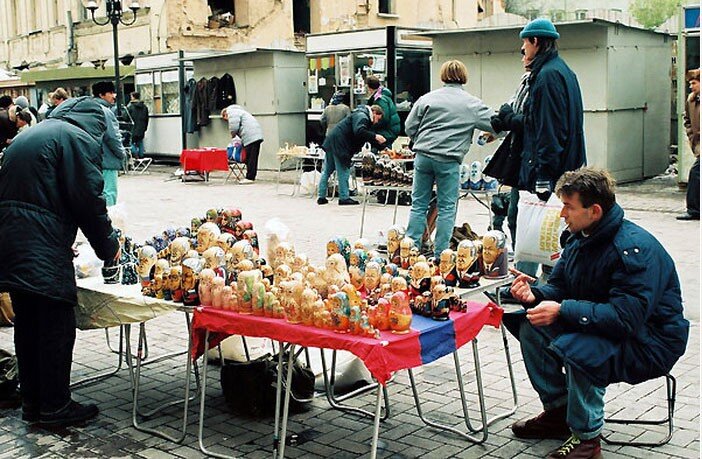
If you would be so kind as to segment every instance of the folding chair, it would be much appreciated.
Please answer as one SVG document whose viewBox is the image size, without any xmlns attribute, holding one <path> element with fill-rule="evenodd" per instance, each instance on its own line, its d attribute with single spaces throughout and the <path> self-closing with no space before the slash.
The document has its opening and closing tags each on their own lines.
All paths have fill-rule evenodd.
<svg viewBox="0 0 702 459">
<path fill-rule="evenodd" d="M 661 446 L 667 444 L 672 437 L 674 429 L 674 415 L 677 380 L 669 373 L 665 375 L 665 382 L 667 409 L 667 415 L 665 418 L 653 420 L 647 419 L 634 419 L 606 418 L 605 423 L 613 424 L 636 425 L 648 426 L 653 425 L 662 425 L 667 424 L 667 435 L 656 441 L 629 441 L 613 440 L 610 435 L 601 437 L 607 444 L 640 447 L 645 446 L 652 447 Z"/>
<path fill-rule="evenodd" d="M 233 176 L 236 181 L 240 182 L 245 179 L 246 169 L 246 164 L 244 163 L 234 161 L 230 159 L 228 162 L 228 166 L 230 171 L 229 174 L 225 180 L 225 183 L 227 183 L 229 179 Z"/>
<path fill-rule="evenodd" d="M 153 161 L 153 159 L 145 157 L 140 159 L 133 158 L 130 162 L 130 172 L 134 174 L 138 174 L 140 175 L 145 173 Z"/>
</svg>

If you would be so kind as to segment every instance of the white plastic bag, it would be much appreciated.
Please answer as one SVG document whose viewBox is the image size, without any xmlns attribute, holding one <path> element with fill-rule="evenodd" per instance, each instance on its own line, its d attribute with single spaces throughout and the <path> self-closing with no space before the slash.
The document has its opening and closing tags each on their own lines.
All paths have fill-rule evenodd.
<svg viewBox="0 0 702 459">
<path fill-rule="evenodd" d="M 103 261 L 98 258 L 91 246 L 87 243 L 80 243 L 75 246 L 78 252 L 78 256 L 73 259 L 75 271 L 77 278 L 82 278 L 93 277 L 101 275 L 101 269 L 103 265 Z"/>
<path fill-rule="evenodd" d="M 516 241 L 515 260 L 533 262 L 554 266 L 560 255 L 560 236 L 565 228 L 565 223 L 560 216 L 562 204 L 556 195 L 552 194 L 547 202 L 540 201 L 537 196 L 526 191 L 520 191 L 518 207 Z"/>
<path fill-rule="evenodd" d="M 301 173 L 300 182 L 300 193 L 304 195 L 312 195 L 316 193 L 316 190 L 321 178 L 321 173 L 316 170 Z"/>
</svg>

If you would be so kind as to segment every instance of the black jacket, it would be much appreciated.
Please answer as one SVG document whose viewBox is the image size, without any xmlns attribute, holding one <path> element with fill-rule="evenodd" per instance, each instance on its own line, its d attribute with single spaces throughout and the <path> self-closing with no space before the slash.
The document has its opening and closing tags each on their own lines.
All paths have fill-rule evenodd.
<svg viewBox="0 0 702 459">
<path fill-rule="evenodd" d="M 194 121 L 197 126 L 204 126 L 210 123 L 209 117 L 210 113 L 208 102 L 208 81 L 203 76 L 196 84 L 192 100 L 192 106 L 194 117 Z"/>
<path fill-rule="evenodd" d="M 129 103 L 127 109 L 133 121 L 132 131 L 132 139 L 138 141 L 144 139 L 145 133 L 148 127 L 149 119 L 149 111 L 147 106 L 141 101 L 134 101 Z"/>
<path fill-rule="evenodd" d="M 225 73 L 219 81 L 218 90 L 217 105 L 217 109 L 221 110 L 222 109 L 228 107 L 229 105 L 236 104 L 236 91 L 234 82 L 233 78 L 229 73 Z"/>
<path fill-rule="evenodd" d="M 78 228 L 85 234 L 98 257 L 104 260 L 112 258 L 118 250 L 118 239 L 109 219 L 102 194 L 103 182 L 101 171 L 102 137 L 106 129 L 105 118 L 101 106 L 90 97 L 81 97 L 67 100 L 54 110 L 51 117 L 18 135 L 6 151 L 0 177 L 0 291 L 21 290 L 76 304 L 77 298 L 72 248 Z"/>
<path fill-rule="evenodd" d="M 365 142 L 371 142 L 375 140 L 375 132 L 372 131 L 372 124 L 370 116 L 370 110 L 368 106 L 362 106 L 351 112 L 351 114 L 342 120 L 334 127 L 326 138 L 322 146 L 325 151 L 330 153 L 339 158 L 346 167 L 350 167 L 352 156 L 360 151 Z"/>
<path fill-rule="evenodd" d="M 519 187 L 524 190 L 533 191 L 537 181 L 549 182 L 551 189 L 564 172 L 577 169 L 586 163 L 585 143 L 583 125 L 583 106 L 581 93 L 576 75 L 558 55 L 555 50 L 535 59 L 530 76 L 530 94 L 524 105 L 524 123 L 523 146 Z"/>
</svg>

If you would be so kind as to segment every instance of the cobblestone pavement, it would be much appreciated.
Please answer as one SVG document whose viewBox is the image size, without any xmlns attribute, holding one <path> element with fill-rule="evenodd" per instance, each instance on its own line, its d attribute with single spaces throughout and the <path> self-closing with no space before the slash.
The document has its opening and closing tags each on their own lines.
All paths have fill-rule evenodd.
<svg viewBox="0 0 702 459">
<path fill-rule="evenodd" d="M 173 168 L 155 167 L 149 175 L 120 177 L 120 198 L 128 214 L 127 232 L 140 241 L 170 225 L 182 225 L 208 208 L 235 205 L 242 209 L 245 219 L 253 221 L 262 236 L 264 223 L 271 217 L 278 217 L 290 227 L 297 250 L 307 252 L 315 263 L 321 262 L 325 238 L 339 233 L 355 238 L 359 233 L 360 207 L 317 206 L 311 198 L 277 195 L 274 182 L 262 181 L 252 185 L 223 184 L 223 176 L 215 174 L 209 183 L 183 184 L 170 178 Z M 634 458 L 700 457 L 700 338 L 699 320 L 700 222 L 677 222 L 673 215 L 683 210 L 684 196 L 670 179 L 659 179 L 621 187 L 618 197 L 629 217 L 655 234 L 674 257 L 682 280 L 687 315 L 692 324 L 688 351 L 672 371 L 678 382 L 675 415 L 676 431 L 669 445 L 657 448 L 603 446 L 605 457 Z M 85 426 L 49 432 L 22 422 L 19 410 L 3 410 L 0 422 L 0 457 L 22 458 L 47 457 L 82 458 L 86 457 L 201 458 L 197 440 L 198 403 L 190 404 L 187 436 L 181 445 L 136 430 L 132 427 L 131 389 L 127 370 L 121 369 L 117 375 L 96 384 L 73 391 L 77 401 L 96 401 L 102 410 L 98 420 Z M 392 416 L 381 424 L 379 458 L 479 458 L 543 457 L 560 443 L 556 441 L 524 441 L 513 438 L 508 427 L 514 420 L 540 412 L 540 406 L 524 370 L 516 340 L 509 338 L 519 397 L 517 413 L 490 426 L 488 441 L 479 446 L 424 426 L 417 417 L 406 372 L 400 372 L 389 386 Z M 332 410 L 323 398 L 317 398 L 307 412 L 292 416 L 289 431 L 300 435 L 297 444 L 286 448 L 287 457 L 323 457 L 346 458 L 367 456 L 373 428 L 370 420 Z M 254 458 L 270 457 L 273 420 L 235 417 L 228 412 L 217 380 L 218 367 L 210 366 L 211 381 L 207 391 L 207 430 L 204 445 L 219 453 L 230 451 L 238 457 Z M 452 359 L 446 358 L 415 371 L 426 410 L 442 421 L 460 427 L 461 399 L 454 381 Z M 498 330 L 486 329 L 479 334 L 479 349 L 488 410 L 491 415 L 509 409 L 511 401 L 507 368 L 502 350 L 502 339 Z M 661 417 L 666 411 L 662 379 L 635 386 L 615 385 L 607 390 L 607 415 Z M 144 367 L 142 378 L 143 401 L 148 407 L 180 395 L 184 356 Z M 116 356 L 108 351 L 103 330 L 78 331 L 73 370 L 74 379 L 107 369 L 116 362 Z M 146 323 L 151 357 L 186 348 L 186 334 L 181 314 L 173 313 Z M 479 232 L 487 226 L 488 211 L 474 200 L 467 199 L 460 202 L 458 222 L 467 221 Z M 393 208 L 375 204 L 367 208 L 366 235 L 372 237 L 391 224 Z M 476 392 L 470 345 L 459 351 L 470 408 L 476 407 Z M 158 426 L 175 435 L 181 410 L 173 408 L 145 423 L 150 426 Z M 663 429 L 622 426 L 614 428 L 623 439 L 651 439 Z M 0 329 L 0 348 L 12 350 L 12 328 Z M 368 394 L 350 403 L 369 407 L 375 397 Z M 400 206 L 397 221 L 406 222 L 408 209 Z M 292 185 L 281 185 L 281 192 L 290 190 Z M 117 333 L 112 332 L 113 346 Z"/>
</svg>

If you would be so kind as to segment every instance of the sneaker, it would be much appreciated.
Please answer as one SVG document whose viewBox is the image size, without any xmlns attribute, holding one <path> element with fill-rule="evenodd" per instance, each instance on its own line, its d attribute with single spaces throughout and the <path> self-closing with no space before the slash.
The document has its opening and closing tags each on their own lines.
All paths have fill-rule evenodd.
<svg viewBox="0 0 702 459">
<path fill-rule="evenodd" d="M 602 459 L 601 448 L 601 435 L 589 440 L 580 440 L 575 435 L 571 435 L 565 443 L 560 447 L 547 456 L 547 459 Z"/>
<path fill-rule="evenodd" d="M 361 204 L 357 201 L 353 199 L 349 198 L 345 199 L 340 199 L 338 204 L 341 205 L 358 205 Z"/>
<path fill-rule="evenodd" d="M 252 184 L 256 181 L 244 178 L 239 181 L 238 184 L 243 185 Z"/>
<path fill-rule="evenodd" d="M 687 213 L 675 217 L 677 220 L 684 221 L 691 221 L 698 220 L 700 219 L 699 215 L 694 215 Z"/>
<path fill-rule="evenodd" d="M 559 439 L 568 438 L 571 434 L 570 430 L 566 422 L 566 406 L 564 406 L 545 411 L 533 418 L 528 419 L 515 422 L 510 428 L 516 437 L 524 439 Z"/>
<path fill-rule="evenodd" d="M 321 197 L 317 199 L 317 204 L 320 205 L 324 205 L 328 203 L 328 199 L 323 197 Z"/>
<path fill-rule="evenodd" d="M 81 404 L 71 400 L 65 407 L 53 413 L 46 414 L 41 412 L 39 419 L 39 424 L 47 426 L 69 426 L 81 423 L 96 417 L 100 411 L 95 404 Z"/>
</svg>

